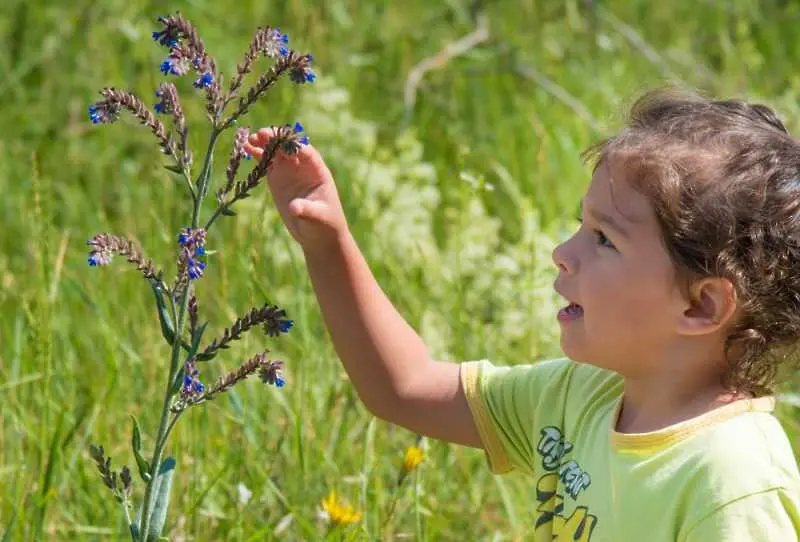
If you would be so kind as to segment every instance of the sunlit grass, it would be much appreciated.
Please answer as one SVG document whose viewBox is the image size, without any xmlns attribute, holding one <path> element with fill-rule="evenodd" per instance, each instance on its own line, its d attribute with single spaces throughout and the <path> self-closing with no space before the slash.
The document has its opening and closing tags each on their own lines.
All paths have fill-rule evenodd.
<svg viewBox="0 0 800 542">
<path fill-rule="evenodd" d="M 549 244 L 567 230 L 588 175 L 579 150 L 619 124 L 618 112 L 639 90 L 677 78 L 715 94 L 752 96 L 778 108 L 791 132 L 797 131 L 800 45 L 794 31 L 800 12 L 793 2 L 595 2 L 597 12 L 587 12 L 583 2 L 488 2 L 492 41 L 426 75 L 412 112 L 404 110 L 403 85 L 412 66 L 474 29 L 468 2 L 379 2 L 291 0 L 287 2 L 189 3 L 178 7 L 199 26 L 211 54 L 236 61 L 257 24 L 280 25 L 298 48 L 313 51 L 321 78 L 318 91 L 280 92 L 253 111 L 253 125 L 300 121 L 331 162 L 356 237 L 387 292 L 440 356 L 455 360 L 491 358 L 501 364 L 558 354 L 548 300 Z M 0 249 L 0 534 L 10 540 L 79 540 L 124 539 L 125 528 L 88 455 L 88 443 L 101 440 L 116 465 L 131 464 L 129 413 L 142 423 L 145 450 L 151 449 L 167 357 L 149 292 L 136 271 L 120 262 L 102 272 L 87 267 L 84 240 L 97 231 L 110 231 L 136 239 L 150 257 L 169 265 L 175 233 L 186 224 L 181 188 L 164 168 L 153 139 L 131 122 L 97 130 L 87 121 L 86 107 L 104 84 L 126 87 L 149 101 L 158 82 L 162 51 L 149 40 L 154 20 L 166 7 L 144 0 L 64 3 L 12 0 L 0 16 L 0 32 L 8 46 L 0 52 L 0 211 L 4 217 Z M 428 440 L 424 459 L 398 490 L 398 472 L 415 435 L 371 418 L 359 402 L 327 340 L 300 254 L 281 226 L 264 191 L 241 206 L 236 221 L 221 222 L 215 243 L 225 243 L 212 267 L 214 288 L 197 289 L 201 305 L 212 318 L 208 333 L 220 331 L 245 309 L 268 300 L 285 308 L 296 323 L 291 335 L 267 343 L 250 336 L 210 363 L 204 374 L 218 375 L 263 345 L 287 363 L 287 387 L 280 391 L 246 382 L 206 408 L 188 413 L 168 447 L 185 474 L 176 481 L 168 526 L 172 540 L 314 540 L 328 530 L 319 517 L 320 504 L 334 487 L 362 517 L 340 535 L 373 540 L 385 533 L 427 540 L 524 539 L 532 518 L 530 486 L 523 477 L 492 477 L 480 452 Z M 348 90 L 350 99 L 325 108 L 324 88 Z M 794 407 L 782 405 L 780 413 L 793 438 L 798 433 Z M 205 136 L 202 126 L 190 126 L 195 144 Z M 397 498 L 389 530 L 382 530 L 393 499 Z"/>
</svg>

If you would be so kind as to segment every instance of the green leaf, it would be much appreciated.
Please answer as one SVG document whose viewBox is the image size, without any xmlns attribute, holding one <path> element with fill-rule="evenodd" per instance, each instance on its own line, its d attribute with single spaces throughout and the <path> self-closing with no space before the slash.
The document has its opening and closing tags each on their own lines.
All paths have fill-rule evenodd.
<svg viewBox="0 0 800 542">
<path fill-rule="evenodd" d="M 139 473 L 144 482 L 148 482 L 151 479 L 149 462 L 144 458 L 141 452 L 141 434 L 139 425 L 137 420 L 134 415 L 130 415 L 133 422 L 132 441 L 132 447 L 139 471 Z"/>
<path fill-rule="evenodd" d="M 207 321 L 195 330 L 194 336 L 192 338 L 192 343 L 190 349 L 188 353 L 188 357 L 190 358 L 195 355 L 197 351 L 204 332 L 208 325 Z"/>
<path fill-rule="evenodd" d="M 235 216 L 238 214 L 237 213 L 233 211 L 228 207 L 227 206 L 222 208 L 221 214 L 225 216 Z"/>
<path fill-rule="evenodd" d="M 167 512 L 169 504 L 169 496 L 171 488 L 171 482 L 174 472 L 176 464 L 175 459 L 171 457 L 167 457 L 161 464 L 154 483 L 155 501 L 151 516 L 150 527 L 147 542 L 157 542 L 160 538 L 165 525 Z"/>
<path fill-rule="evenodd" d="M 175 339 L 175 330 L 164 299 L 163 292 L 155 283 L 151 282 L 151 286 L 156 300 L 157 308 L 162 335 L 170 346 L 172 345 Z M 182 346 L 184 350 L 189 351 L 191 347 L 186 341 L 182 340 Z"/>
<path fill-rule="evenodd" d="M 174 173 L 179 174 L 183 174 L 183 170 L 178 166 L 173 164 L 169 165 L 165 165 L 164 168 Z"/>
<path fill-rule="evenodd" d="M 196 357 L 196 361 L 208 361 L 214 358 L 219 350 L 215 350 L 210 353 L 202 353 L 197 355 Z"/>
<path fill-rule="evenodd" d="M 162 334 L 169 345 L 173 344 L 175 337 L 175 331 L 169 313 L 167 309 L 162 290 L 154 283 L 151 282 L 151 286 L 156 300 L 158 313 Z"/>
<path fill-rule="evenodd" d="M 184 368 L 182 367 L 177 371 L 175 379 L 172 386 L 172 394 L 178 393 L 181 389 L 185 373 Z"/>
</svg>

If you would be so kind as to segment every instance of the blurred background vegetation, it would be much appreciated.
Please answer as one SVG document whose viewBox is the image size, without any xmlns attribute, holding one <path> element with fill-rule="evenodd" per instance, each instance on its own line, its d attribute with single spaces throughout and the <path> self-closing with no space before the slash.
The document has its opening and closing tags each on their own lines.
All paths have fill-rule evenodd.
<svg viewBox="0 0 800 542">
<path fill-rule="evenodd" d="M 671 82 L 717 96 L 749 98 L 775 107 L 792 133 L 799 130 L 800 3 L 794 1 L 636 0 L 414 0 L 382 2 L 347 0 L 265 0 L 160 2 L 143 0 L 4 0 L 0 16 L 0 213 L 0 534 L 3 540 L 125 540 L 125 523 L 87 455 L 89 442 L 103 444 L 116 466 L 131 464 L 129 413 L 142 422 L 146 451 L 152 445 L 169 349 L 161 340 L 149 290 L 135 270 L 119 258 L 109 269 L 88 269 L 84 241 L 99 230 L 128 235 L 171 274 L 176 232 L 188 223 L 190 206 L 182 186 L 164 168 L 153 137 L 128 116 L 112 126 L 91 126 L 85 110 L 105 85 L 129 89 L 151 103 L 165 52 L 150 40 L 157 16 L 179 10 L 195 24 L 222 72 L 231 73 L 258 25 L 278 26 L 290 35 L 292 48 L 313 53 L 319 81 L 311 86 L 279 85 L 243 122 L 253 127 L 299 120 L 332 165 L 353 230 L 382 285 L 439 357 L 456 361 L 489 358 L 498 363 L 520 363 L 558 355 L 550 249 L 573 228 L 578 200 L 590 177 L 579 151 L 620 126 L 625 108 L 641 91 Z M 364 515 L 359 523 L 338 534 L 350 539 L 525 540 L 531 533 L 533 489 L 524 477 L 491 477 L 479 451 L 425 441 L 426 459 L 403 488 L 394 487 L 405 449 L 416 436 L 372 419 L 358 402 L 327 340 L 300 255 L 279 223 L 264 189 L 237 206 L 239 217 L 220 221 L 207 246 L 216 252 L 198 289 L 202 318 L 210 320 L 209 338 L 251 307 L 270 301 L 284 307 L 297 324 L 290 334 L 273 341 L 255 332 L 201 369 L 209 381 L 265 346 L 286 363 L 288 386 L 280 391 L 249 381 L 183 419 L 166 449 L 179 463 L 168 521 L 170 540 L 312 540 L 324 537 L 319 501 L 333 488 Z M 198 155 L 207 133 L 200 100 L 186 79 L 177 83 L 190 119 L 191 143 Z M 779 415 L 796 443 L 797 411 L 786 401 Z M 230 132 L 218 152 L 217 183 L 222 176 Z M 380 531 L 390 501 L 399 502 L 388 531 Z"/>
</svg>

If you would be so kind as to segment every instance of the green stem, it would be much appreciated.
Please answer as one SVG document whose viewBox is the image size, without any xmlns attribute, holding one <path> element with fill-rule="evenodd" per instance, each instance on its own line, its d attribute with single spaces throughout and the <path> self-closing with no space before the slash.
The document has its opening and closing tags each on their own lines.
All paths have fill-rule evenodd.
<svg viewBox="0 0 800 542">
<path fill-rule="evenodd" d="M 208 231 L 211 226 L 214 222 L 221 214 L 224 209 L 228 207 L 228 204 L 222 204 L 217 207 L 208 221 L 205 226 L 205 230 Z"/>
<path fill-rule="evenodd" d="M 198 177 L 197 183 L 199 194 L 195 206 L 199 212 L 199 205 L 204 200 L 208 190 L 210 177 L 210 171 L 213 158 L 213 151 L 217 138 L 222 130 L 212 129 L 212 130 L 203 167 Z M 198 212 L 195 212 L 193 219 L 193 228 L 197 227 Z"/>
<path fill-rule="evenodd" d="M 193 204 L 196 204 L 197 194 L 195 190 L 191 179 L 190 172 L 187 167 L 184 166 L 183 171 L 183 177 L 185 181 L 190 193 L 192 197 Z"/>
<path fill-rule="evenodd" d="M 135 527 L 133 526 L 130 514 L 129 505 L 128 500 L 126 499 L 122 501 L 122 505 L 125 515 L 127 524 L 129 528 L 133 542 L 138 542 L 136 535 Z"/>
<path fill-rule="evenodd" d="M 169 423 L 170 405 L 173 394 L 173 385 L 177 373 L 181 351 L 181 339 L 186 316 L 189 297 L 187 287 L 181 297 L 180 307 L 175 327 L 175 339 L 173 343 L 169 375 L 167 380 L 160 422 L 151 464 L 151 476 L 146 488 L 142 512 L 141 540 L 146 541 L 149 534 L 150 524 L 153 502 L 153 488 L 160 465 L 165 445 L 168 437 L 177 420 L 178 415 Z M 197 184 L 199 192 L 198 197 L 193 198 L 192 229 L 198 228 L 200 208 L 208 187 L 214 146 L 219 131 L 213 128 L 202 170 L 198 177 Z"/>
<path fill-rule="evenodd" d="M 149 533 L 152 504 L 152 492 L 160 464 L 166 441 L 170 404 L 173 393 L 173 385 L 177 371 L 181 350 L 181 335 L 188 304 L 188 288 L 183 291 L 178 319 L 176 326 L 176 338 L 173 344 L 169 376 L 167 380 L 161 418 L 155 443 L 155 447 L 151 464 L 151 477 L 147 485 L 143 504 L 142 517 L 141 539 L 145 542 Z"/>
</svg>

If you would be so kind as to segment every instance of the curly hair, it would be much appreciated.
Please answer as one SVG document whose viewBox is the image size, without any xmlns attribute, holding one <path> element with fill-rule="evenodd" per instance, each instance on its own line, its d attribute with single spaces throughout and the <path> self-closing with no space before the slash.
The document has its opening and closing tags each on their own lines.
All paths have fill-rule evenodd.
<svg viewBox="0 0 800 542">
<path fill-rule="evenodd" d="M 624 177 L 652 203 L 661 231 L 662 241 L 675 266 L 679 283 L 688 296 L 688 286 L 698 278 L 715 276 L 730 279 L 736 292 L 737 314 L 724 343 L 727 366 L 721 382 L 726 388 L 759 396 L 774 393 L 779 369 L 796 364 L 795 350 L 800 339 L 800 143 L 790 135 L 778 116 L 767 106 L 739 101 L 716 101 L 673 89 L 661 89 L 644 94 L 632 107 L 623 131 L 586 149 L 583 156 L 597 167 L 605 161 L 624 172 Z"/>
</svg>

